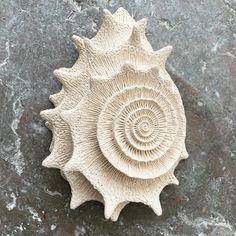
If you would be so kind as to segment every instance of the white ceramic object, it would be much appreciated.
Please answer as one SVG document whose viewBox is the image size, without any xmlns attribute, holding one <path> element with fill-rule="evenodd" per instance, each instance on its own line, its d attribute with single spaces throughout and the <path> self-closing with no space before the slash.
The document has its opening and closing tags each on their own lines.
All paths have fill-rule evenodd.
<svg viewBox="0 0 236 236">
<path fill-rule="evenodd" d="M 185 148 L 186 122 L 182 101 L 178 90 L 165 69 L 165 63 L 173 47 L 169 46 L 154 52 L 145 35 L 146 18 L 136 22 L 125 9 L 119 8 L 113 15 L 107 10 L 103 11 L 103 22 L 101 28 L 95 37 L 91 39 L 82 39 L 77 36 L 73 36 L 74 43 L 81 55 L 72 68 L 62 68 L 54 71 L 55 76 L 62 83 L 62 91 L 49 97 L 56 107 L 41 112 L 41 116 L 46 120 L 47 127 L 52 130 L 53 138 L 50 148 L 51 154 L 42 162 L 45 167 L 60 169 L 63 177 L 69 182 L 72 190 L 71 206 L 72 210 L 87 201 L 96 200 L 105 204 L 105 217 L 116 221 L 123 207 L 130 202 L 141 202 L 151 207 L 157 215 L 162 215 L 162 210 L 159 198 L 160 193 L 167 184 L 179 184 L 173 172 L 180 160 L 189 157 Z"/>
</svg>

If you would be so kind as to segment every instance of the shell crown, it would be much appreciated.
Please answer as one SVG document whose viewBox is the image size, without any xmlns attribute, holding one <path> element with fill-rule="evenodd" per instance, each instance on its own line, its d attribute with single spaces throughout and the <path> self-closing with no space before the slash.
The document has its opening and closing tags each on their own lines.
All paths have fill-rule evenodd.
<svg viewBox="0 0 236 236">
<path fill-rule="evenodd" d="M 146 19 L 135 21 L 124 8 L 120 8 L 113 14 L 104 9 L 102 18 L 103 22 L 101 28 L 93 39 L 83 39 L 78 36 L 73 36 L 72 38 L 80 56 L 72 68 L 61 68 L 54 71 L 54 75 L 62 85 L 62 91 L 49 97 L 54 104 L 55 108 L 40 112 L 47 126 L 53 133 L 53 138 L 50 148 L 51 153 L 43 162 L 44 166 L 50 168 L 59 168 L 63 177 L 69 182 L 72 191 L 71 208 L 74 209 L 86 201 L 97 200 L 105 204 L 105 217 L 116 221 L 123 207 L 129 202 L 141 202 L 151 207 L 157 215 L 161 215 L 162 210 L 159 198 L 160 193 L 167 184 L 179 184 L 173 172 L 180 160 L 187 158 L 188 154 L 185 147 L 186 123 L 183 104 L 178 90 L 166 70 L 164 65 L 172 49 L 170 45 L 157 51 L 153 50 L 145 35 Z"/>
</svg>

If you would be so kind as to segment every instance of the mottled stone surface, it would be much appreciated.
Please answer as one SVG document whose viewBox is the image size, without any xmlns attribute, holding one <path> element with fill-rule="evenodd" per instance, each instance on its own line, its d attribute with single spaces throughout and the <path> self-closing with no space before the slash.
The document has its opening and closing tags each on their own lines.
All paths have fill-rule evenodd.
<svg viewBox="0 0 236 236">
<path fill-rule="evenodd" d="M 176 0 L 158 1 L 92 0 L 0 0 L 0 7 L 0 212 L 0 235 L 126 235 L 130 236 L 149 235 L 234 235 L 236 224 L 236 73 L 236 0 Z M 100 14 L 102 8 L 107 8 L 113 12 L 120 6 L 126 8 L 136 20 L 149 17 L 146 34 L 155 50 L 169 44 L 174 46 L 174 50 L 168 62 L 167 68 L 179 88 L 185 105 L 187 120 L 187 148 L 190 154 L 189 160 L 184 161 L 177 167 L 176 174 L 180 182 L 180 186 L 167 186 L 161 196 L 163 215 L 159 218 L 147 207 L 140 204 L 131 204 L 123 210 L 119 219 L 116 223 L 104 220 L 102 203 L 90 202 L 75 210 L 69 210 L 70 192 L 69 185 L 61 178 L 58 170 L 42 168 L 41 162 L 49 153 L 48 149 L 51 139 L 51 133 L 45 127 L 39 115 L 40 111 L 53 106 L 48 99 L 49 95 L 59 91 L 60 87 L 54 79 L 52 73 L 55 68 L 72 66 L 78 56 L 71 41 L 72 34 L 92 38 L 100 27 Z"/>
</svg>

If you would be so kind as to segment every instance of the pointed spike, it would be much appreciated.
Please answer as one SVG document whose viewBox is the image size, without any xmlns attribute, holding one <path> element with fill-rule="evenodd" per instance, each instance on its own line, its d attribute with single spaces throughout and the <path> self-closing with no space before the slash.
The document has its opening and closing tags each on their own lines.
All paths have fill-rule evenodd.
<svg viewBox="0 0 236 236">
<path fill-rule="evenodd" d="M 167 46 L 155 52 L 156 55 L 161 62 L 163 67 L 164 66 L 165 66 L 167 60 L 172 50 L 172 46 Z"/>
<path fill-rule="evenodd" d="M 177 185 L 179 185 L 179 181 L 178 180 L 175 176 L 173 172 L 172 178 L 172 182 L 171 180 L 172 184 Z"/>
<path fill-rule="evenodd" d="M 54 75 L 58 80 L 58 81 L 64 85 L 66 85 L 68 81 L 68 79 L 70 76 L 69 71 L 68 73 L 68 69 L 64 68 L 62 68 L 54 70 L 53 75 L 54 73 Z"/>
<path fill-rule="evenodd" d="M 48 109 L 40 112 L 40 116 L 41 116 L 43 120 L 50 121 L 48 122 L 52 123 L 52 119 L 54 116 L 54 111 L 53 110 L 55 109 Z"/>
<path fill-rule="evenodd" d="M 62 90 L 59 92 L 55 94 L 49 96 L 49 99 L 54 105 L 56 107 L 59 105 L 62 100 L 64 96 L 64 91 L 62 87 Z"/>
<path fill-rule="evenodd" d="M 164 55 L 166 54 L 168 57 L 172 51 L 173 47 L 169 45 L 157 51 L 158 52 L 159 52 Z"/>
<path fill-rule="evenodd" d="M 74 86 L 70 83 L 79 75 L 77 75 L 70 69 L 66 68 L 62 68 L 54 70 L 54 75 L 57 79 L 64 87 L 63 88 L 65 92 L 68 88 L 71 88 L 71 86 Z"/>
<path fill-rule="evenodd" d="M 104 213 L 106 219 L 112 218 L 111 217 L 112 215 L 117 207 L 118 207 L 119 203 L 118 203 L 111 199 L 105 199 L 104 197 L 104 208 L 105 206 Z"/>
<path fill-rule="evenodd" d="M 110 221 L 116 222 L 118 220 L 120 213 L 121 212 L 117 213 L 115 209 L 115 212 L 111 215 L 110 219 L 112 220 Z"/>
<path fill-rule="evenodd" d="M 131 17 L 128 12 L 127 10 L 122 7 L 120 7 L 115 11 L 114 15 L 121 14 L 125 14 L 130 16 Z"/>
<path fill-rule="evenodd" d="M 129 41 L 131 45 L 137 46 L 141 46 L 141 33 L 138 27 L 135 25 L 133 28 Z"/>
<path fill-rule="evenodd" d="M 92 201 L 93 200 L 101 202 L 101 199 L 91 196 L 85 196 L 83 192 L 85 190 L 81 190 L 80 188 L 80 192 L 78 192 L 77 195 L 75 191 L 73 192 L 72 190 L 72 194 L 70 203 L 70 207 L 71 209 L 75 209 L 81 205 L 88 201 Z"/>
<path fill-rule="evenodd" d="M 114 18 L 110 11 L 106 9 L 103 9 L 102 16 L 103 25 L 107 25 L 111 24 L 114 20 Z"/>
<path fill-rule="evenodd" d="M 112 19 L 113 16 L 111 12 L 107 9 L 103 9 L 103 16 L 107 17 L 111 17 Z"/>
<path fill-rule="evenodd" d="M 76 47 L 76 49 L 80 52 L 85 49 L 84 43 L 82 38 L 76 35 L 74 35 L 73 34 L 72 39 Z"/>
<path fill-rule="evenodd" d="M 84 175 L 77 171 L 78 172 L 65 172 L 66 176 L 71 188 L 71 191 L 72 195 L 70 205 L 71 209 L 74 209 L 78 207 L 85 202 L 94 200 L 103 203 L 103 199 L 102 197 L 97 190 L 95 190 L 92 184 L 88 181 Z"/>
<path fill-rule="evenodd" d="M 139 28 L 141 32 L 145 33 L 145 29 L 147 24 L 147 18 L 144 18 L 138 21 L 137 22 L 136 24 L 138 28 Z"/>
<path fill-rule="evenodd" d="M 56 71 L 55 69 L 53 73 L 54 75 L 57 79 L 58 81 L 64 85 L 65 83 L 66 77 L 64 73 L 63 73 L 61 69 L 56 69 Z"/>
<path fill-rule="evenodd" d="M 49 168 L 60 168 L 60 164 L 59 166 L 58 162 L 55 161 L 56 158 L 52 152 L 51 154 L 44 159 L 42 163 L 42 166 Z"/>
<path fill-rule="evenodd" d="M 75 209 L 81 205 L 85 202 L 87 201 L 85 200 L 83 200 L 81 199 L 72 192 L 71 200 L 70 203 L 70 207 L 71 209 Z"/>
<path fill-rule="evenodd" d="M 73 197 L 72 196 L 70 203 L 70 209 L 74 210 L 75 209 L 81 205 L 82 205 L 80 202 L 78 203 L 79 202 L 74 199 L 72 200 Z"/>
<path fill-rule="evenodd" d="M 187 159 L 189 155 L 186 149 L 185 145 L 184 144 L 184 148 L 181 154 L 181 156 L 183 159 Z"/>
<path fill-rule="evenodd" d="M 114 211 L 112 215 L 111 216 L 111 220 L 114 222 L 118 220 L 120 213 L 124 207 L 129 203 L 127 202 L 124 202 L 120 203 Z"/>
<path fill-rule="evenodd" d="M 157 200 L 157 201 L 151 204 L 150 205 L 151 209 L 152 208 L 156 215 L 160 216 L 161 214 L 162 216 L 162 208 L 160 203 L 159 196 Z"/>
<path fill-rule="evenodd" d="M 131 24 L 135 23 L 135 21 L 130 15 L 128 11 L 121 7 L 120 8 L 119 7 L 113 15 L 114 18 L 116 18 L 116 20 L 126 23 L 126 24 L 131 23 Z"/>
<path fill-rule="evenodd" d="M 118 215 L 117 213 L 114 217 L 113 214 L 110 219 L 112 222 L 116 222 L 118 219 L 120 215 L 121 214 Z"/>
<path fill-rule="evenodd" d="M 147 20 L 148 19 L 144 18 L 142 19 L 137 22 L 136 23 L 133 28 L 133 31 L 132 32 L 129 40 L 131 44 L 138 46 L 142 45 L 141 44 L 142 37 L 145 36 L 145 30 L 147 22 Z"/>
</svg>

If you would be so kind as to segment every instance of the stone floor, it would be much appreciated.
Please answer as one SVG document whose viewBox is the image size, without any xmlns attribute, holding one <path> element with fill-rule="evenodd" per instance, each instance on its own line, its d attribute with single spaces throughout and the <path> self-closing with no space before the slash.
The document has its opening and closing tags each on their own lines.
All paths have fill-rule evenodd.
<svg viewBox="0 0 236 236">
<path fill-rule="evenodd" d="M 224 236 L 235 235 L 236 221 L 236 78 L 236 0 L 169 0 L 165 1 L 157 0 L 96 0 L 0 0 L 0 182 L 0 235 L 117 235 L 137 236 L 142 235 L 212 235 Z M 53 106 L 48 99 L 49 95 L 60 90 L 60 86 L 53 78 L 53 69 L 72 66 L 78 56 L 71 41 L 72 34 L 90 38 L 95 35 L 100 26 L 101 8 L 107 8 L 113 13 L 120 6 L 125 7 L 136 20 L 149 17 L 146 34 L 155 50 L 169 44 L 175 48 L 167 64 L 167 69 L 176 83 L 183 98 L 187 119 L 187 147 L 190 157 L 178 166 L 175 172 L 180 182 L 180 186 L 167 186 L 160 196 L 164 212 L 161 217 L 156 216 L 149 208 L 141 204 L 130 204 L 122 212 L 117 223 L 104 220 L 102 203 L 90 202 L 75 210 L 69 210 L 70 192 L 69 185 L 61 178 L 58 170 L 41 167 L 41 162 L 49 153 L 48 149 L 51 139 L 51 133 L 45 127 L 39 115 L 40 111 Z"/>
</svg>

